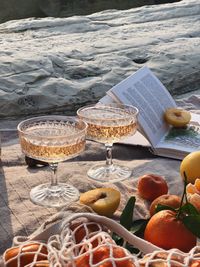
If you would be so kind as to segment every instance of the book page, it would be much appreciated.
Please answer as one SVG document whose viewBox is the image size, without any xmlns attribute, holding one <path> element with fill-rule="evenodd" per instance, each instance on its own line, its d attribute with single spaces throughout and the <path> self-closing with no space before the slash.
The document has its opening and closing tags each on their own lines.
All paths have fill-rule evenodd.
<svg viewBox="0 0 200 267">
<path fill-rule="evenodd" d="M 111 96 L 107 95 L 106 95 L 100 99 L 99 102 L 99 103 L 104 104 L 113 104 L 111 103 L 115 104 L 116 102 Z M 118 101 L 119 103 L 119 100 Z"/>
<path fill-rule="evenodd" d="M 156 150 L 159 149 L 163 148 L 168 149 L 172 148 L 176 150 L 181 150 L 189 153 L 193 151 L 200 150 L 200 115 L 198 114 L 191 113 L 191 120 L 187 127 L 178 128 L 172 127 L 170 129 L 167 133 L 160 141 L 156 146 Z"/>
<path fill-rule="evenodd" d="M 121 140 L 118 142 L 119 144 L 132 145 L 147 147 L 150 147 L 151 146 L 147 139 L 138 131 L 135 131 L 137 132 L 133 135 Z"/>
<path fill-rule="evenodd" d="M 109 90 L 107 93 L 111 98 L 117 98 L 121 103 L 136 106 L 139 110 L 138 122 L 140 127 L 151 144 L 154 148 L 161 139 L 169 130 L 169 126 L 164 122 L 163 118 L 164 112 L 167 108 L 172 107 L 176 107 L 176 103 L 172 97 L 164 86 L 157 78 L 147 67 L 143 67 L 135 73 L 124 80 Z"/>
</svg>

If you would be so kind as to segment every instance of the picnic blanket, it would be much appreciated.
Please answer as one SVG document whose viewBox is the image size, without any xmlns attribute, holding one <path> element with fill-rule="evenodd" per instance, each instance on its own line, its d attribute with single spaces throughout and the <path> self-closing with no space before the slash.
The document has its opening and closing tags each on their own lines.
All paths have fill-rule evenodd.
<svg viewBox="0 0 200 267">
<path fill-rule="evenodd" d="M 2 144 L 0 174 L 0 253 L 12 245 L 13 237 L 17 235 L 29 235 L 34 231 L 51 216 L 60 210 L 53 208 L 46 208 L 35 205 L 31 202 L 29 197 L 30 189 L 38 184 L 50 181 L 50 172 L 48 168 L 43 166 L 35 168 L 28 168 L 26 164 L 20 148 L 17 132 L 16 130 L 10 131 L 9 121 L 5 122 L 1 126 L 1 134 Z M 87 177 L 87 171 L 92 165 L 105 160 L 105 149 L 103 145 L 98 143 L 88 141 L 84 152 L 76 158 L 59 164 L 58 173 L 59 181 L 72 183 L 76 187 L 82 192 L 98 187 L 112 187 L 118 189 L 121 193 L 121 200 L 119 208 L 113 219 L 118 219 L 121 212 L 129 198 L 134 195 L 136 196 L 136 207 L 134 215 L 135 219 L 149 217 L 149 203 L 138 196 L 137 189 L 137 181 L 140 176 L 147 173 L 152 173 L 164 176 L 166 178 L 169 188 L 169 193 L 181 195 L 183 190 L 183 182 L 179 170 L 181 161 L 177 160 L 153 156 L 147 147 L 131 146 L 118 144 L 114 144 L 113 155 L 114 160 L 119 163 L 130 167 L 133 171 L 132 177 L 126 180 L 112 184 L 93 181 Z M 194 95 L 186 99 L 177 100 L 178 105 L 190 110 L 200 113 L 200 96 Z M 11 122 L 13 129 L 15 129 L 13 122 Z"/>
</svg>

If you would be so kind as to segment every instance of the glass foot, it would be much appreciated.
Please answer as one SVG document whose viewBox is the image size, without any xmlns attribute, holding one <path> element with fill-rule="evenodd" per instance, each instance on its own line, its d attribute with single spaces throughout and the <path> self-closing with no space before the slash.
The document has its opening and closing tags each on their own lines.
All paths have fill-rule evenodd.
<svg viewBox="0 0 200 267">
<path fill-rule="evenodd" d="M 71 185 L 70 185 L 63 183 L 58 183 L 57 186 L 50 186 L 50 184 L 45 184 L 39 185 L 33 188 L 30 193 L 30 197 L 32 202 L 38 205 L 44 206 L 47 207 L 60 207 L 68 205 L 73 202 L 78 200 L 79 198 L 79 193 L 78 189 L 77 189 Z"/>
<path fill-rule="evenodd" d="M 96 165 L 89 169 L 89 170 L 87 173 L 89 177 L 89 178 L 102 182 L 116 182 L 124 180 L 131 177 L 132 173 L 132 169 L 131 171 L 128 167 L 123 166 L 115 165 L 108 166 L 104 164 L 98 164 L 100 165 Z"/>
</svg>

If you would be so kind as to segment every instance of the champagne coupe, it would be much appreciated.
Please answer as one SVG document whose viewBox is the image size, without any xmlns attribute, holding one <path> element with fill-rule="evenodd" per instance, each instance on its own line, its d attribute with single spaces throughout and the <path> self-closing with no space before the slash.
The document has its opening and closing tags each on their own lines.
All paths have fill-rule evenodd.
<svg viewBox="0 0 200 267">
<path fill-rule="evenodd" d="M 79 199 L 79 191 L 74 186 L 64 183 L 59 183 L 56 175 L 58 163 L 77 156 L 85 149 L 85 140 L 87 125 L 86 123 L 77 118 L 63 116 L 51 115 L 49 116 L 42 116 L 29 119 L 22 121 L 18 126 L 18 130 L 21 147 L 24 154 L 29 157 L 38 160 L 43 161 L 48 163 L 52 172 L 51 180 L 51 184 L 42 184 L 35 187 L 31 190 L 30 195 L 31 200 L 36 204 L 48 207 L 59 207 L 68 204 Z"/>
<path fill-rule="evenodd" d="M 106 150 L 106 164 L 101 164 L 91 167 L 87 173 L 90 178 L 103 182 L 115 182 L 123 180 L 131 176 L 132 172 L 128 167 L 122 166 L 117 165 L 112 163 L 112 148 L 113 144 L 124 138 L 134 134 L 137 128 L 137 121 L 138 109 L 133 106 L 124 105 L 120 104 L 98 104 L 94 105 L 90 105 L 80 108 L 77 112 L 77 116 L 88 124 L 87 133 L 87 138 L 94 141 L 100 142 L 105 144 Z"/>
</svg>

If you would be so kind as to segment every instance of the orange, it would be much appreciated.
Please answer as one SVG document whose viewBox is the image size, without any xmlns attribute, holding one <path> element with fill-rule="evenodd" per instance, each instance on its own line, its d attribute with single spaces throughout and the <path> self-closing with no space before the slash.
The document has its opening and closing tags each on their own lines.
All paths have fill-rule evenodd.
<svg viewBox="0 0 200 267">
<path fill-rule="evenodd" d="M 97 264 L 104 260 L 106 260 L 101 264 L 97 266 L 99 267 L 113 267 L 112 261 L 108 258 L 110 258 L 110 246 L 104 245 L 93 251 L 93 257 L 92 264 Z M 80 256 L 75 262 L 75 266 L 78 267 L 88 267 L 92 266 L 89 263 L 89 255 L 88 253 Z M 126 256 L 125 250 L 121 247 L 113 247 L 111 246 L 113 250 L 113 258 L 117 259 L 122 258 Z M 135 266 L 132 260 L 128 259 L 123 259 L 125 260 L 117 261 L 114 260 L 114 261 L 116 265 L 114 266 L 119 267 L 135 267 Z M 71 267 L 73 265 L 69 264 L 68 263 L 67 267 Z"/>
<path fill-rule="evenodd" d="M 190 183 L 195 183 L 195 180 L 198 178 L 200 178 L 200 151 L 194 151 L 196 152 L 192 152 L 185 157 L 182 161 L 180 167 L 180 172 L 183 179 L 184 179 L 184 171 L 186 174 L 187 178 L 187 182 Z"/>
<path fill-rule="evenodd" d="M 196 189 L 200 192 L 200 179 L 198 177 L 195 181 L 195 185 L 194 183 Z"/>
<path fill-rule="evenodd" d="M 182 250 L 183 252 L 187 252 L 195 246 L 196 244 L 197 239 L 195 235 L 194 235 L 186 228 L 181 220 L 176 218 L 176 212 L 169 210 L 162 210 L 151 217 L 145 229 L 144 236 L 145 239 L 150 242 L 164 249 L 168 249 L 175 248 Z"/>
<path fill-rule="evenodd" d="M 181 198 L 179 196 L 175 195 L 165 194 L 166 195 L 162 195 L 158 197 L 151 203 L 150 208 L 150 216 L 154 216 L 153 215 L 155 212 L 157 205 L 160 204 L 171 207 L 175 209 L 180 207 L 181 203 Z"/>
<path fill-rule="evenodd" d="M 198 191 L 195 185 L 191 183 L 188 183 L 186 187 L 186 192 L 189 194 L 193 194 L 198 193 Z M 196 181 L 195 182 L 196 184 Z"/>
<path fill-rule="evenodd" d="M 29 242 L 31 243 L 27 243 L 20 246 L 12 247 L 6 250 L 4 254 L 4 260 L 5 262 L 9 261 L 9 263 L 6 263 L 6 266 L 9 267 L 16 267 L 18 266 L 23 267 L 31 263 L 35 260 L 39 261 L 46 260 L 47 260 L 47 253 L 48 255 L 47 247 L 46 245 L 38 242 Z M 19 256 L 19 261 L 18 262 L 18 258 Z"/>
<path fill-rule="evenodd" d="M 76 223 L 72 225 L 70 227 L 73 232 L 75 237 L 75 241 L 77 244 L 82 242 L 82 241 L 84 238 L 89 239 L 91 237 L 92 233 L 98 232 L 100 229 L 98 225 L 99 224 L 93 223 L 89 223 L 84 225 L 80 223 Z"/>
<path fill-rule="evenodd" d="M 34 264 L 30 266 L 34 267 L 49 267 L 49 262 L 47 261 L 40 261 L 33 263 Z"/>
<path fill-rule="evenodd" d="M 200 267 L 200 260 L 193 260 L 191 264 L 188 266 L 193 267 Z"/>
<path fill-rule="evenodd" d="M 195 207 L 200 213 L 200 195 L 198 194 L 188 194 L 188 196 L 187 197 L 189 202 L 194 206 L 195 206 Z"/>
</svg>

